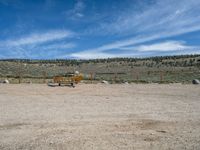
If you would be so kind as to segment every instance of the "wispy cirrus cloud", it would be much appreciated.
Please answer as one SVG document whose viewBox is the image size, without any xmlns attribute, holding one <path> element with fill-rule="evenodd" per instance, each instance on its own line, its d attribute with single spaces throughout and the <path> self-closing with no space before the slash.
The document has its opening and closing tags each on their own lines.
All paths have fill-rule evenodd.
<svg viewBox="0 0 200 150">
<path fill-rule="evenodd" d="M 172 51 L 176 51 L 191 50 L 196 48 L 198 47 L 193 46 L 189 46 L 184 43 L 185 42 L 179 41 L 168 41 L 164 42 L 151 44 L 142 45 L 130 47 L 123 47 L 120 49 L 125 50 L 135 50 L 143 52 L 153 51 L 156 52 L 154 51 L 162 52 L 169 51 L 167 52 Z"/>
<path fill-rule="evenodd" d="M 138 46 L 128 47 L 122 47 L 115 51 L 116 52 L 104 51 L 89 51 L 73 53 L 71 55 L 67 55 L 73 58 L 84 59 L 108 58 L 125 57 L 144 57 L 148 56 L 165 55 L 171 55 L 190 54 L 199 54 L 200 52 L 200 47 L 192 46 L 184 44 L 184 42 L 176 41 L 165 41 L 167 42 L 156 43 L 147 45 L 143 44 Z"/>
<path fill-rule="evenodd" d="M 156 0 L 154 4 L 147 6 L 140 12 L 129 10 L 124 13 L 111 23 L 107 23 L 105 22 L 101 23 L 99 27 L 89 30 L 90 33 L 97 33 L 97 35 L 99 31 L 102 36 L 103 34 L 110 35 L 120 35 L 121 39 L 110 43 L 104 44 L 100 46 L 88 49 L 82 50 L 83 52 L 71 54 L 74 56 L 79 56 L 79 54 L 87 53 L 87 55 L 97 53 L 110 55 L 110 50 L 114 50 L 118 51 L 126 47 L 134 48 L 135 52 L 137 47 L 141 51 L 157 51 L 164 52 L 171 51 L 179 49 L 187 49 L 189 54 L 191 49 L 192 52 L 195 47 L 185 45 L 179 42 L 170 42 L 160 43 L 152 45 L 143 45 L 147 42 L 155 40 L 164 40 L 162 39 L 173 37 L 200 30 L 200 13 L 199 15 L 200 7 L 200 1 L 194 0 L 184 0 L 180 1 L 168 0 L 164 1 L 160 0 Z M 118 52 L 118 56 L 123 56 L 123 53 Z M 141 53 L 141 56 L 145 56 L 145 53 Z M 129 36 L 129 38 L 122 38 L 126 36 Z"/>
<path fill-rule="evenodd" d="M 73 53 L 69 55 L 64 55 L 60 58 L 64 58 L 68 57 L 78 59 L 94 59 L 109 58 L 125 57 L 142 57 L 142 55 L 145 56 L 149 56 L 154 53 L 150 52 L 147 52 L 143 53 L 145 52 L 133 51 L 127 51 L 117 52 L 113 53 L 105 52 L 91 51 L 93 52 L 81 52 Z"/>
<path fill-rule="evenodd" d="M 66 11 L 65 14 L 67 17 L 74 20 L 74 19 L 78 19 L 84 17 L 84 13 L 83 13 L 86 6 L 86 5 L 83 0 L 77 0 L 76 3 L 75 3 L 73 8 L 69 10 Z"/>
<path fill-rule="evenodd" d="M 183 33 L 185 31 L 183 30 L 179 30 L 181 31 L 167 32 L 168 33 L 164 32 L 159 34 L 144 36 L 139 36 L 128 39 L 118 41 L 108 44 L 102 45 L 102 46 L 91 49 L 83 50 L 81 51 L 80 54 L 85 53 L 89 54 L 90 53 L 106 53 L 106 51 L 113 50 L 118 50 L 125 49 L 125 47 L 131 46 L 135 47 L 133 46 L 144 43 L 150 41 L 158 39 L 160 39 L 173 36 L 174 35 L 178 35 Z M 75 53 L 74 55 L 76 55 L 79 54 L 79 53 Z M 176 44 L 174 43 L 167 43 L 170 44 Z M 122 56 L 119 54 L 118 52 L 118 56 Z M 170 49 L 173 50 L 175 49 Z M 103 56 L 102 58 L 104 58 Z M 141 55 L 142 57 L 142 54 Z"/>
<path fill-rule="evenodd" d="M 76 58 L 81 59 L 92 59 L 107 58 L 113 58 L 119 56 L 116 54 L 112 54 L 101 52 L 97 52 L 93 51 L 95 52 L 83 52 L 73 53 L 69 55 L 67 55 L 61 56 L 65 58 L 68 57 L 78 59 Z"/>
<path fill-rule="evenodd" d="M 71 42 L 67 43 L 63 42 L 58 42 L 60 43 L 45 45 L 38 47 L 43 50 L 56 50 L 67 49 L 76 47 L 76 44 Z"/>
<path fill-rule="evenodd" d="M 60 40 L 66 38 L 72 37 L 73 35 L 74 34 L 70 31 L 64 30 L 55 30 L 46 32 L 38 33 L 33 33 L 27 36 L 21 37 L 17 39 L 11 39 L 4 41 L 0 41 L 0 45 L 9 46 L 19 46 L 35 44 L 39 44 L 52 41 L 56 40 Z"/>
<path fill-rule="evenodd" d="M 3 9 L 0 19 L 0 25 L 2 29 L 0 36 L 0 54 L 7 56 L 16 56 L 32 58 L 46 56 L 49 58 L 62 57 L 83 58 L 96 58 L 141 56 L 141 57 L 153 55 L 191 53 L 200 52 L 198 49 L 200 28 L 200 0 L 135 0 L 113 1 L 77 0 L 68 3 L 67 7 L 65 1 L 47 0 L 40 2 L 9 0 L 0 0 L 0 5 Z M 24 9 L 19 9 L 12 5 L 15 2 Z M 55 28 L 64 30 L 45 30 L 46 29 L 55 29 Z M 76 29 L 76 34 L 71 31 Z M 187 38 L 186 34 L 191 36 Z M 44 54 L 48 52 L 48 56 Z M 19 4 L 20 1 L 23 5 Z M 66 28 L 71 30 L 65 30 Z M 35 32 L 37 30 L 40 32 Z"/>
<path fill-rule="evenodd" d="M 121 35 L 126 34 L 132 35 L 130 34 L 135 34 L 140 33 L 138 34 L 147 33 L 151 33 L 163 31 L 169 31 L 172 29 L 181 29 L 181 27 L 186 27 L 190 26 L 191 27 L 195 26 L 200 23 L 199 19 L 200 17 L 199 11 L 200 1 L 196 0 L 189 0 L 191 1 L 185 0 L 180 1 L 168 0 L 163 1 L 161 0 L 155 0 L 153 4 L 149 5 L 150 4 L 147 5 L 145 1 L 141 1 L 141 4 L 142 2 L 144 6 L 140 7 L 139 12 L 134 9 L 130 7 L 130 8 L 123 12 L 120 11 L 115 13 L 118 15 L 111 21 L 113 22 L 99 22 L 99 23 L 96 28 L 90 29 L 89 28 L 90 33 L 94 34 L 96 31 L 96 34 L 119 34 Z M 135 4 L 133 0 L 129 5 L 135 7 Z"/>
<path fill-rule="evenodd" d="M 9 39 L 0 41 L 0 52 L 5 50 L 6 49 L 8 51 L 4 52 L 5 57 L 8 57 L 7 52 L 9 54 L 9 58 L 43 58 L 45 56 L 51 56 L 52 58 L 56 57 L 56 52 L 59 56 L 60 53 L 64 51 L 65 52 L 69 49 L 76 47 L 75 43 L 70 41 L 70 39 L 74 37 L 75 33 L 71 31 L 65 30 L 49 30 L 51 31 L 36 32 L 30 33 L 32 34 L 22 36 L 14 39 Z M 65 41 L 67 40 L 68 42 Z"/>
</svg>

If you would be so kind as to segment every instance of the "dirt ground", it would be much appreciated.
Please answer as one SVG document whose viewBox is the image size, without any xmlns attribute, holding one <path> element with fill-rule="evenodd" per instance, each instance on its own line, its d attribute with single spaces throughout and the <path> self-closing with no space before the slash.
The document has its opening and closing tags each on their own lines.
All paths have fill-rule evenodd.
<svg viewBox="0 0 200 150">
<path fill-rule="evenodd" d="M 0 150 L 17 149 L 52 150 L 56 149 L 63 150 L 111 150 L 154 149 L 158 150 L 169 149 L 187 150 L 200 149 L 200 86 L 196 85 L 168 84 L 138 84 L 124 85 L 88 84 L 78 84 L 75 88 L 65 87 L 49 87 L 43 84 L 23 84 L 19 85 L 15 84 L 6 85 L 0 84 Z"/>
</svg>

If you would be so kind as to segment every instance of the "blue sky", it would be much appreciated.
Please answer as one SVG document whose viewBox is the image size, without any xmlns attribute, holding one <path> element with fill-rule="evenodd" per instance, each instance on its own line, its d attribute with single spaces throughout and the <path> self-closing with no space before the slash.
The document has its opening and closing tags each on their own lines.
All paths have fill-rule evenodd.
<svg viewBox="0 0 200 150">
<path fill-rule="evenodd" d="M 68 58 L 84 59 L 122 57 L 142 57 L 166 55 L 193 54 L 200 54 L 200 0 L 0 0 L 0 58 L 4 59 L 9 58 L 45 59 L 52 59 L 59 58 L 63 59 Z"/>
</svg>

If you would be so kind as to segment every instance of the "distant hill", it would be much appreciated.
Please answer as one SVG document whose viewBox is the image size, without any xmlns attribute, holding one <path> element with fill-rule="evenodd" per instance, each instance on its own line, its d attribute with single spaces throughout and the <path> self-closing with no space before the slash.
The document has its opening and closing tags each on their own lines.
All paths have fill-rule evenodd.
<svg viewBox="0 0 200 150">
<path fill-rule="evenodd" d="M 192 79 L 196 78 L 200 79 L 200 55 L 181 55 L 177 56 L 163 56 L 143 58 L 117 58 L 103 59 L 81 60 L 69 60 L 65 59 L 47 60 L 40 60 L 18 59 L 8 59 L 0 60 L 0 78 L 10 78 L 14 82 L 19 78 L 30 80 L 37 79 L 50 79 L 56 75 L 64 75 L 68 73 L 72 73 L 77 70 L 85 75 L 85 79 L 93 78 L 96 80 L 108 80 L 114 82 L 122 82 L 126 81 L 131 82 L 184 82 L 191 82 Z"/>
</svg>

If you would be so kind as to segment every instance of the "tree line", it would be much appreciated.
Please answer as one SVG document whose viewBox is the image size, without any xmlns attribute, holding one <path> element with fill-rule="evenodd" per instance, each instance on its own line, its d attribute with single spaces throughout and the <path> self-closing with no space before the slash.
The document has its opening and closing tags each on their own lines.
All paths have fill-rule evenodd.
<svg viewBox="0 0 200 150">
<path fill-rule="evenodd" d="M 196 54 L 197 55 L 183 55 L 165 56 L 156 56 L 152 57 L 136 58 L 127 58 L 129 57 L 123 58 L 115 58 L 97 59 L 86 59 L 88 60 L 80 59 L 48 59 L 44 60 L 34 59 L 1 59 L 0 61 L 6 61 L 19 63 L 36 64 L 49 64 L 68 65 L 79 65 L 85 63 L 102 63 L 121 62 L 131 62 L 135 63 L 139 61 L 144 61 L 155 62 L 155 64 L 160 64 L 158 63 L 166 64 L 170 64 L 176 66 L 177 63 L 177 66 L 180 62 L 174 62 L 174 61 L 179 59 L 189 59 L 189 62 L 185 61 L 180 63 L 182 64 L 180 65 L 193 65 L 194 61 L 197 61 L 197 65 L 198 64 L 200 63 L 200 58 L 199 58 L 196 60 L 194 59 L 198 57 L 200 57 L 200 55 Z M 169 60 L 169 62 L 161 62 L 164 60 Z M 148 66 L 150 64 L 149 62 Z"/>
</svg>

